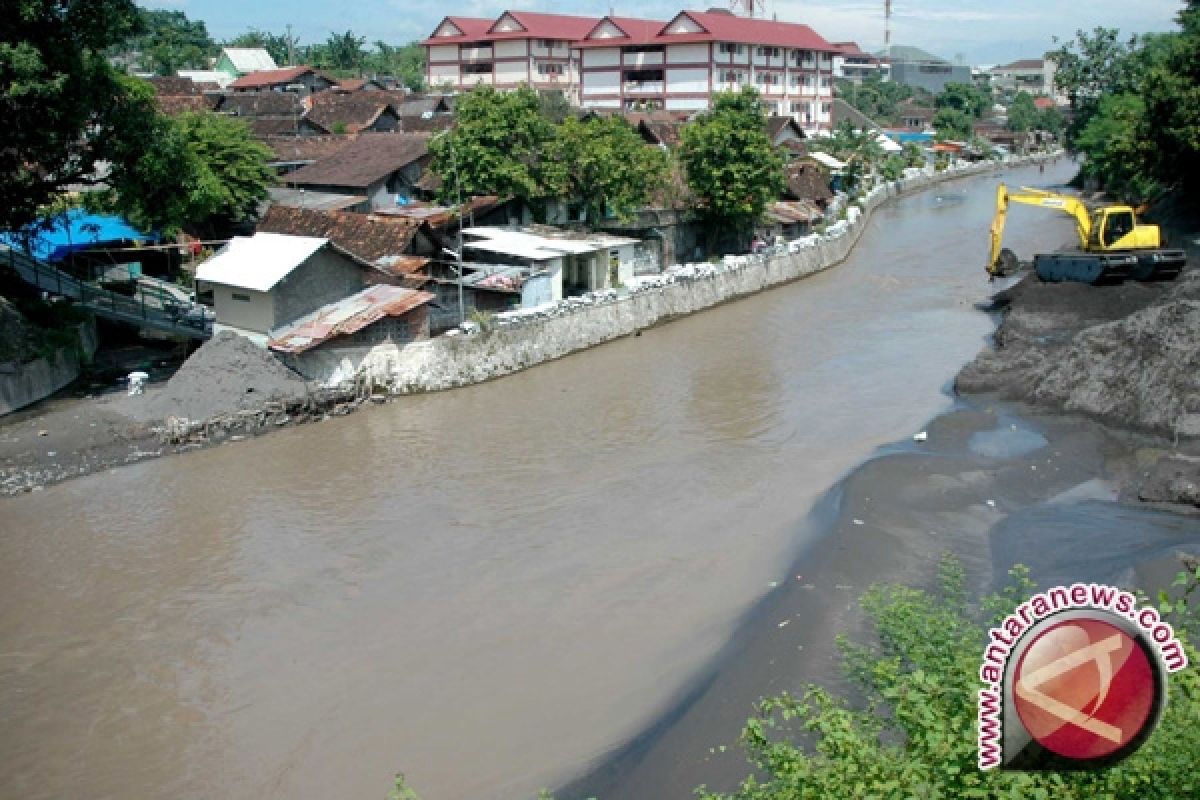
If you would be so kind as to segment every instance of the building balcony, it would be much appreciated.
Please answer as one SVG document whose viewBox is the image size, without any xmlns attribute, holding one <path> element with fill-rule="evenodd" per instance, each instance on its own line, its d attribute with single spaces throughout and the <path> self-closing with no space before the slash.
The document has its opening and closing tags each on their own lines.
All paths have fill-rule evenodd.
<svg viewBox="0 0 1200 800">
<path fill-rule="evenodd" d="M 493 56 L 493 49 L 490 47 L 479 47 L 475 48 L 460 48 L 460 59 L 464 61 L 492 60 Z"/>
<path fill-rule="evenodd" d="M 625 94 L 662 94 L 665 90 L 665 81 L 646 80 L 644 81 L 624 81 L 623 86 Z"/>
</svg>

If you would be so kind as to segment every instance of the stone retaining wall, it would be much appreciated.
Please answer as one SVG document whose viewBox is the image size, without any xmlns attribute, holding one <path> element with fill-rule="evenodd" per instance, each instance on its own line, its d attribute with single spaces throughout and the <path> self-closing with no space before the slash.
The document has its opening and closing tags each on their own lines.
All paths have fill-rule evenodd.
<svg viewBox="0 0 1200 800">
<path fill-rule="evenodd" d="M 0 416 L 10 413 L 47 397 L 62 389 L 78 377 L 83 361 L 93 356 L 98 344 L 94 320 L 90 320 L 79 325 L 79 346 L 59 349 L 52 358 L 42 358 L 23 364 L 0 364 Z"/>
<path fill-rule="evenodd" d="M 308 378 L 330 385 L 364 381 L 396 393 L 434 391 L 472 384 L 518 371 L 670 320 L 816 273 L 839 264 L 848 256 L 865 227 L 873 209 L 893 198 L 946 180 L 989 172 L 1024 162 L 1014 160 L 973 164 L 936 173 L 923 171 L 875 188 L 863 201 L 863 209 L 851 205 L 846 218 L 826 230 L 752 256 L 727 256 L 721 262 L 675 266 L 660 275 L 640 279 L 629 289 L 599 291 L 545 308 L 501 314 L 484 330 L 453 333 L 429 340 L 401 345 L 386 343 L 370 347 L 350 348 L 324 347 L 287 359 L 287 363 Z"/>
</svg>

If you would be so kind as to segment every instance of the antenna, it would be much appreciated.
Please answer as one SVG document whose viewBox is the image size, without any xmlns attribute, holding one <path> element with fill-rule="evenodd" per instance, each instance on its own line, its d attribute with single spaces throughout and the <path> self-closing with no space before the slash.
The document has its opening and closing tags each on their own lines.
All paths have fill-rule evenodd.
<svg viewBox="0 0 1200 800">
<path fill-rule="evenodd" d="M 744 10 L 747 17 L 755 19 L 756 13 L 763 11 L 762 7 L 765 3 L 765 0 L 730 0 L 729 5 L 730 11 L 736 14 L 740 9 Z"/>
<path fill-rule="evenodd" d="M 890 25 L 892 12 L 892 4 L 891 0 L 884 0 L 885 10 L 885 56 L 890 58 L 891 54 L 891 29 Z"/>
</svg>

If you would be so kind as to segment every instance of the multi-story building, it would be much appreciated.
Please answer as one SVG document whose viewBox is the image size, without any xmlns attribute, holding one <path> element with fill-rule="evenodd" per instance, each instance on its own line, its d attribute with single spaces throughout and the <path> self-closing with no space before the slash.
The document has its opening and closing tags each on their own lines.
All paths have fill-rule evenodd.
<svg viewBox="0 0 1200 800">
<path fill-rule="evenodd" d="M 837 42 L 833 44 L 837 51 L 833 59 L 833 72 L 835 78 L 842 78 L 859 84 L 865 79 L 876 76 L 885 81 L 889 78 L 888 65 L 882 62 L 878 57 L 866 52 L 862 51 L 856 42 Z"/>
<path fill-rule="evenodd" d="M 527 84 L 538 91 L 559 91 L 577 106 L 579 99 L 579 53 L 575 46 L 598 22 L 595 18 L 528 12 L 508 11 L 495 20 L 465 17 L 446 17 L 423 44 L 427 51 L 427 84 L 432 88 L 467 90 L 481 84 L 503 89 L 513 89 Z"/>
<path fill-rule="evenodd" d="M 654 109 L 689 111 L 709 108 L 713 92 L 735 90 L 749 84 L 759 91 L 769 114 L 794 117 L 806 130 L 831 129 L 835 48 L 806 25 L 744 18 L 722 11 L 695 12 L 685 11 L 666 23 L 606 16 L 578 45 L 581 53 L 581 104 L 584 108 L 629 110 Z"/>
<path fill-rule="evenodd" d="M 464 91 L 482 83 L 504 89 L 526 84 L 540 91 L 561 91 L 572 103 L 589 109 L 697 111 L 710 107 L 713 93 L 751 85 L 758 89 L 769 114 L 792 116 L 808 131 L 832 128 L 834 46 L 806 25 L 739 17 L 724 11 L 681 12 L 668 22 L 608 16 L 601 19 L 507 11 L 494 21 L 465 17 L 446 17 L 424 43 L 428 55 L 427 80 L 430 86 Z"/>
<path fill-rule="evenodd" d="M 1044 95 L 1065 102 L 1065 98 L 1057 97 L 1054 83 L 1056 68 L 1053 61 L 1045 59 L 1023 59 L 1004 65 L 994 67 L 990 70 L 992 87 L 999 91 L 1014 94 L 1023 90 L 1035 96 Z"/>
<path fill-rule="evenodd" d="M 955 64 L 915 47 L 897 45 L 891 47 L 888 52 L 880 54 L 882 60 L 889 65 L 891 80 L 897 83 L 925 89 L 935 94 L 940 94 L 948 83 L 973 84 L 971 69 L 968 65 Z"/>
</svg>

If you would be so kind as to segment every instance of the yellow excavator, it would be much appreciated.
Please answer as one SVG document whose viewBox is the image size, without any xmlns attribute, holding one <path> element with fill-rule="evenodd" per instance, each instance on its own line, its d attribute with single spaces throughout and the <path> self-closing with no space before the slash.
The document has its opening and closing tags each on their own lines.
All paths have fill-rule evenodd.
<svg viewBox="0 0 1200 800">
<path fill-rule="evenodd" d="M 1077 197 L 1024 187 L 1018 192 L 1010 192 L 1003 183 L 997 189 L 995 215 L 990 228 L 990 250 L 987 271 L 993 278 L 1011 273 L 1019 269 L 1019 261 L 1013 251 L 1001 247 L 1009 202 L 1013 202 L 1060 211 L 1074 218 L 1080 249 L 1035 255 L 1033 265 L 1041 280 L 1054 282 L 1069 281 L 1097 284 L 1121 283 L 1128 278 L 1139 280 L 1174 280 L 1187 263 L 1184 250 L 1165 249 L 1160 227 L 1138 222 L 1134 208 L 1124 205 L 1108 205 L 1091 210 Z"/>
</svg>

